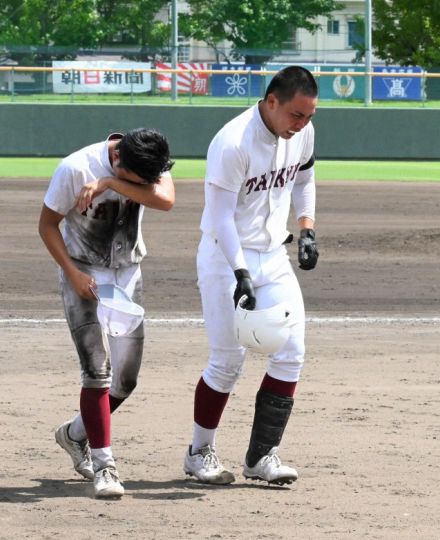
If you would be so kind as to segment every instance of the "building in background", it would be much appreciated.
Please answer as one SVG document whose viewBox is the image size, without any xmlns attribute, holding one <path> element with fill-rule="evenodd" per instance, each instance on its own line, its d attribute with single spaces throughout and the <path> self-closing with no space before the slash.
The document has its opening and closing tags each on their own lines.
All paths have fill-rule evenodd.
<svg viewBox="0 0 440 540">
<path fill-rule="evenodd" d="M 334 12 L 332 18 L 319 16 L 316 21 L 322 26 L 320 30 L 313 34 L 304 29 L 292 29 L 291 39 L 285 43 L 285 47 L 273 58 L 273 62 L 306 64 L 311 63 L 339 64 L 354 63 L 356 58 L 356 50 L 354 46 L 356 42 L 363 41 L 363 37 L 358 35 L 356 29 L 356 17 L 365 18 L 365 0 L 340 0 L 342 8 Z M 179 36 L 179 62 L 215 62 L 219 60 L 212 48 L 208 47 L 205 43 Z M 186 13 L 190 10 L 185 0 L 177 0 L 178 13 Z M 157 15 L 162 20 L 171 20 L 170 8 L 165 8 Z M 223 47 L 226 53 L 230 50 L 230 43 L 224 42 Z M 376 58 L 372 59 L 377 64 L 383 62 Z"/>
<path fill-rule="evenodd" d="M 344 6 L 340 10 L 333 12 L 332 18 L 318 16 L 317 21 L 321 26 L 322 29 L 313 34 L 303 29 L 298 29 L 295 34 L 295 40 L 297 47 L 297 58 L 300 62 L 325 63 L 335 64 L 346 63 L 351 63 L 355 62 L 356 54 L 355 44 L 364 42 L 364 37 L 357 34 L 356 21 L 357 17 L 365 18 L 365 12 L 366 4 L 365 0 L 343 0 L 339 2 Z M 382 63 L 379 59 L 373 58 L 374 63 Z"/>
</svg>

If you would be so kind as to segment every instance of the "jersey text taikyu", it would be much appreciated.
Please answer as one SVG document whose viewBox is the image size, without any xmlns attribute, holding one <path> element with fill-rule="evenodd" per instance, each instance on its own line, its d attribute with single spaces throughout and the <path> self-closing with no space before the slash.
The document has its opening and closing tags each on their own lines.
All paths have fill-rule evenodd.
<svg viewBox="0 0 440 540">
<path fill-rule="evenodd" d="M 285 167 L 278 171 L 271 171 L 270 178 L 266 178 L 266 174 L 264 172 L 261 176 L 248 179 L 245 184 L 248 189 L 246 196 L 252 191 L 258 191 L 284 187 L 288 182 L 293 180 L 300 165 L 298 162 L 296 165 L 285 168 Z"/>
<path fill-rule="evenodd" d="M 205 181 L 238 194 L 234 219 L 241 246 L 265 252 L 279 247 L 288 235 L 287 224 L 293 197 L 301 197 L 304 190 L 293 188 L 298 181 L 298 173 L 309 164 L 313 165 L 314 131 L 312 123 L 307 124 L 304 128 L 289 139 L 285 139 L 275 136 L 265 125 L 261 117 L 257 104 L 230 121 L 216 134 L 208 149 Z M 208 202 L 202 216 L 201 227 L 202 231 L 213 236 L 215 233 Z M 307 181 L 314 183 L 314 178 L 311 174 Z"/>
</svg>

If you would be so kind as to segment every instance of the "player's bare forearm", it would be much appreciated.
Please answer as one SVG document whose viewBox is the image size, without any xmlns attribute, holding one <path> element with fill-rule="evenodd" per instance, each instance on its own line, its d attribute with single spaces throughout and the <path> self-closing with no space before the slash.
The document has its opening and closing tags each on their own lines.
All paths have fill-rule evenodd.
<svg viewBox="0 0 440 540">
<path fill-rule="evenodd" d="M 124 180 L 114 177 L 106 177 L 100 179 L 100 183 L 132 200 L 147 207 L 159 210 L 168 211 L 174 206 L 175 200 L 175 193 L 174 184 L 172 178 L 168 176 L 162 176 L 159 183 L 155 184 L 139 184 L 135 182 Z"/>
<path fill-rule="evenodd" d="M 59 228 L 59 225 L 64 216 L 50 209 L 44 204 L 40 215 L 39 226 L 39 233 L 49 252 L 57 263 L 68 273 L 74 265 L 68 253 Z"/>
<path fill-rule="evenodd" d="M 305 229 L 314 229 L 314 220 L 308 217 L 302 217 L 298 219 L 298 223 L 299 227 L 300 230 Z"/>
<path fill-rule="evenodd" d="M 96 287 L 91 276 L 85 274 L 79 270 L 73 262 L 67 251 L 62 235 L 59 228 L 59 224 L 64 216 L 55 212 L 44 205 L 43 206 L 40 217 L 39 226 L 39 233 L 49 252 L 58 265 L 62 268 L 66 276 L 72 284 L 78 294 L 84 298 L 95 299 L 90 289 L 90 286 Z"/>
</svg>

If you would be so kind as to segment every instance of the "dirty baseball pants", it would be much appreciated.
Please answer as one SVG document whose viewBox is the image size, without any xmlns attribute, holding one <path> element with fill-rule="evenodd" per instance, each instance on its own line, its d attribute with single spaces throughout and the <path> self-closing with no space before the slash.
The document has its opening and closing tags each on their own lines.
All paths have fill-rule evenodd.
<svg viewBox="0 0 440 540">
<path fill-rule="evenodd" d="M 102 330 L 97 317 L 97 302 L 79 297 L 61 270 L 60 275 L 61 291 L 65 314 L 72 338 L 77 350 L 81 367 L 81 382 L 83 388 L 110 388 L 110 394 L 119 399 L 126 399 L 135 388 L 142 360 L 144 337 L 144 328 L 142 324 L 132 333 L 127 336 L 119 337 L 107 336 Z M 124 288 L 128 295 L 137 303 L 142 303 L 142 280 L 140 266 L 136 265 L 119 269 L 114 269 L 92 266 L 76 261 L 74 262 L 80 270 L 94 278 L 97 284 L 113 284 Z"/>
<path fill-rule="evenodd" d="M 209 364 L 203 372 L 203 378 L 207 385 L 218 392 L 229 393 L 242 373 L 247 350 L 238 343 L 233 329 L 234 309 L 233 295 L 236 285 L 236 279 L 216 240 L 209 235 L 203 234 L 199 245 L 197 257 L 198 284 L 201 296 L 203 313 L 209 344 Z M 253 283 L 257 300 L 256 309 L 264 309 L 284 301 L 290 305 L 295 322 L 292 327 L 290 336 L 285 346 L 276 353 L 268 356 L 267 373 L 275 379 L 290 382 L 298 381 L 303 363 L 305 350 L 304 343 L 305 320 L 303 299 L 299 284 L 291 266 L 286 247 L 283 245 L 269 253 L 249 249 L 242 249 Z"/>
</svg>

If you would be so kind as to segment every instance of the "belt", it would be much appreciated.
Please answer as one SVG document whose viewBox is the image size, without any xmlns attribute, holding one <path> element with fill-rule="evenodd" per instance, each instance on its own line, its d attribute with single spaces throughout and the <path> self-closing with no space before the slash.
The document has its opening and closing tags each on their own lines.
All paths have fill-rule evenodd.
<svg viewBox="0 0 440 540">
<path fill-rule="evenodd" d="M 289 234 L 283 242 L 282 244 L 288 244 L 292 243 L 293 239 L 294 239 L 294 235 L 291 233 L 289 233 Z"/>
</svg>

